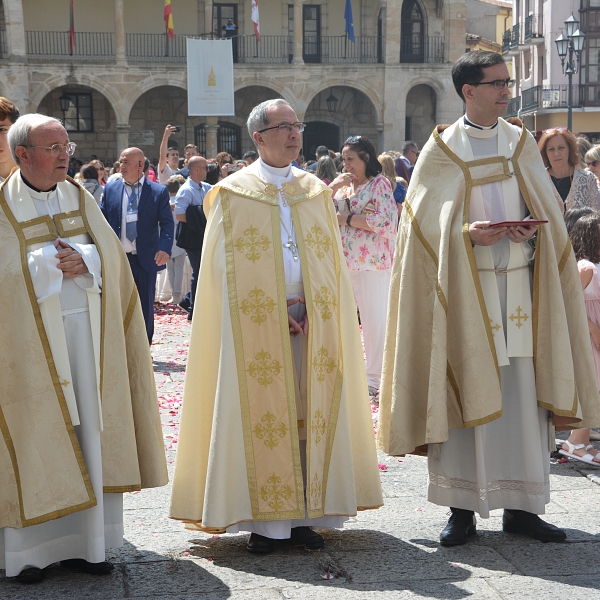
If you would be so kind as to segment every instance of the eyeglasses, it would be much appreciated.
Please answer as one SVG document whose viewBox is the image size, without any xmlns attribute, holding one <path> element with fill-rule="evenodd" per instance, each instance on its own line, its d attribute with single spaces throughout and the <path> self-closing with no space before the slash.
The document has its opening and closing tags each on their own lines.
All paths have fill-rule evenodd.
<svg viewBox="0 0 600 600">
<path fill-rule="evenodd" d="M 56 157 L 60 156 L 65 151 L 69 157 L 73 155 L 77 146 L 74 142 L 70 142 L 65 145 L 59 144 L 54 144 L 50 147 L 34 145 L 24 145 L 25 147 L 32 148 L 37 148 L 44 149 L 50 151 L 52 157 Z"/>
<path fill-rule="evenodd" d="M 600 161 L 595 160 L 590 162 L 586 165 L 593 167 L 591 168 L 596 168 Z"/>
<path fill-rule="evenodd" d="M 348 143 L 355 143 L 359 142 L 362 136 L 358 135 L 359 136 L 351 136 L 346 139 L 345 144 Z"/>
<path fill-rule="evenodd" d="M 511 89 L 515 86 L 516 80 L 508 78 L 509 79 L 503 80 L 501 79 L 488 82 L 484 82 L 470 83 L 469 85 L 475 86 L 482 85 L 490 85 L 494 87 L 494 89 L 499 90 L 503 89 L 505 86 L 509 89 Z"/>
<path fill-rule="evenodd" d="M 292 132 L 292 129 L 296 129 L 300 133 L 304 132 L 305 127 L 305 123 L 299 122 L 294 123 L 285 123 L 275 126 L 266 128 L 258 131 L 260 133 L 271 130 L 277 130 L 281 132 L 290 133 Z"/>
</svg>

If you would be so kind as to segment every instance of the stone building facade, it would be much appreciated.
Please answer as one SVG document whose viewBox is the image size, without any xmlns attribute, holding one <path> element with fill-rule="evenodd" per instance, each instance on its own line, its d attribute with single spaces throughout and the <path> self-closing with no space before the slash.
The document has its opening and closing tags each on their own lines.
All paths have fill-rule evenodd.
<svg viewBox="0 0 600 600">
<path fill-rule="evenodd" d="M 251 108 L 262 100 L 279 97 L 287 99 L 307 126 L 304 137 L 304 152 L 308 157 L 321 142 L 336 150 L 349 135 L 362 135 L 374 140 L 379 151 L 399 148 L 407 138 L 424 144 L 435 124 L 454 121 L 462 111 L 462 104 L 453 89 L 450 74 L 452 64 L 465 50 L 466 0 L 353 0 L 355 43 L 345 39 L 344 0 L 260 0 L 261 41 L 257 44 L 250 15 L 250 0 L 226 3 L 201 0 L 177 0 L 172 2 L 176 35 L 167 48 L 162 15 L 164 0 L 114 0 L 112 4 L 95 0 L 74 0 L 76 36 L 72 54 L 68 51 L 69 3 L 62 0 L 2 0 L 0 15 L 0 93 L 15 102 L 23 112 L 39 111 L 66 120 L 71 139 L 79 145 L 75 156 L 87 161 L 92 154 L 108 162 L 117 158 L 121 149 L 135 143 L 151 158 L 156 158 L 165 124 L 172 122 L 183 129 L 171 138 L 179 147 L 195 142 L 208 157 L 223 149 L 239 155 L 254 147 L 244 127 Z M 235 117 L 188 117 L 185 37 L 209 38 L 222 36 L 222 26 L 230 15 L 238 26 L 234 55 Z M 60 99 L 69 97 L 69 109 L 63 114 Z"/>
</svg>

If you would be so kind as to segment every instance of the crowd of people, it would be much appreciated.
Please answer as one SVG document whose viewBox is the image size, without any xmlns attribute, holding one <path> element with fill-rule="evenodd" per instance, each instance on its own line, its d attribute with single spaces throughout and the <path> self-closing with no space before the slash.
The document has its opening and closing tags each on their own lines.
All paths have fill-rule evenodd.
<svg viewBox="0 0 600 600">
<path fill-rule="evenodd" d="M 346 138 L 339 153 L 320 145 L 307 163 L 301 153 L 304 126 L 284 99 L 265 101 L 251 110 L 246 127 L 257 149 L 237 160 L 225 151 L 208 160 L 189 144 L 181 156 L 169 139 L 179 128 L 167 124 L 155 165 L 136 147 L 125 148 L 109 173 L 96 157 L 78 167 L 69 160 L 76 149 L 59 120 L 36 114 L 20 116 L 12 102 L 0 98 L 1 251 L 6 258 L 1 281 L 13 294 L 0 329 L 6 340 L 4 366 L 12 373 L 1 403 L 3 436 L 12 450 L 0 454 L 6 483 L 0 491 L 0 567 L 23 583 L 39 583 L 50 563 L 98 575 L 112 571 L 103 550 L 123 543 L 122 493 L 166 484 L 166 469 L 149 347 L 152 343 L 155 300 L 162 296 L 187 311 L 193 324 L 169 517 L 208 533 L 249 532 L 248 552 L 270 554 L 280 539 L 310 549 L 322 549 L 326 540 L 314 529 L 341 528 L 351 515 L 383 505 L 369 401 L 379 405 L 378 448 L 391 455 L 427 454 L 429 475 L 428 500 L 451 509 L 451 518 L 439 537 L 442 546 L 462 545 L 477 533 L 475 513 L 486 519 L 494 509 L 503 509 L 502 530 L 546 542 L 564 541 L 567 532 L 541 519 L 549 500 L 550 452 L 555 449 L 554 428 L 572 430 L 559 451 L 574 460 L 600 465 L 600 455 L 589 442 L 600 422 L 600 148 L 562 128 L 545 131 L 537 143 L 519 120 L 504 120 L 513 83 L 501 54 L 475 50 L 460 57 L 452 71 L 453 84 L 467 112 L 450 126 L 437 126 L 422 151 L 410 140 L 397 152 L 378 154 L 373 142 L 360 134 Z M 12 352 L 31 358 L 15 363 Z"/>
</svg>

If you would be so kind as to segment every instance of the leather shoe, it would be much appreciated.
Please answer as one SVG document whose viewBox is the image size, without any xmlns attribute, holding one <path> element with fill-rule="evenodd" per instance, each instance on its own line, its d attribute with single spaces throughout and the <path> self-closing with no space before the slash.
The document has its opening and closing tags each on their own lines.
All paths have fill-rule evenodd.
<svg viewBox="0 0 600 600">
<path fill-rule="evenodd" d="M 447 547 L 461 545 L 466 543 L 468 539 L 476 534 L 476 522 L 473 511 L 455 508 L 451 508 L 451 515 L 447 525 L 442 531 L 440 535 L 440 544 Z"/>
<path fill-rule="evenodd" d="M 247 548 L 248 552 L 255 554 L 267 554 L 273 552 L 275 549 L 275 540 L 255 533 L 251 533 L 250 537 L 247 544 Z"/>
<path fill-rule="evenodd" d="M 189 311 L 190 307 L 190 301 L 188 295 L 184 296 L 180 302 L 178 302 L 179 307 L 186 311 Z"/>
<path fill-rule="evenodd" d="M 314 550 L 323 548 L 325 545 L 325 540 L 321 535 L 312 530 L 312 528 L 307 526 L 303 526 L 299 527 L 291 528 L 291 535 L 290 540 L 294 546 L 303 546 L 307 549 Z"/>
<path fill-rule="evenodd" d="M 537 515 L 525 511 L 505 509 L 503 515 L 503 532 L 522 534 L 542 542 L 560 542 L 566 540 L 567 536 L 565 531 L 555 526 L 544 521 Z"/>
<path fill-rule="evenodd" d="M 114 565 L 108 561 L 104 561 L 97 563 L 91 563 L 83 559 L 68 559 L 60 562 L 60 566 L 69 569 L 80 571 L 88 574 L 99 575 L 107 574 L 114 570 Z"/>
<path fill-rule="evenodd" d="M 19 583 L 26 584 L 33 584 L 42 582 L 45 578 L 45 571 L 42 569 L 34 567 L 27 567 L 20 572 L 15 578 Z"/>
</svg>

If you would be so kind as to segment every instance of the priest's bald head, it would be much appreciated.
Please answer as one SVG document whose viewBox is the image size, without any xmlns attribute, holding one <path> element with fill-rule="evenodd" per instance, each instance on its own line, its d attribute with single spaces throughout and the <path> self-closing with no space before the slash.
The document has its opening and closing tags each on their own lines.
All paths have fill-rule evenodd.
<svg viewBox="0 0 600 600">
<path fill-rule="evenodd" d="M 297 157 L 302 145 L 302 133 L 305 124 L 299 123 L 295 112 L 287 101 L 283 99 L 267 100 L 251 110 L 247 123 L 249 133 L 252 138 L 263 161 L 267 164 L 274 167 L 286 167 Z"/>
<path fill-rule="evenodd" d="M 131 147 L 122 151 L 119 159 L 120 167 L 120 171 L 125 182 L 133 184 L 137 182 L 142 177 L 145 159 L 144 153 L 138 147 Z"/>
<path fill-rule="evenodd" d="M 54 118 L 34 113 L 20 117 L 8 132 L 8 141 L 11 152 L 17 163 L 25 180 L 35 188 L 45 192 L 51 189 L 58 183 L 66 180 L 69 158 L 77 147 L 69 141 L 68 133 L 60 121 Z"/>
</svg>

